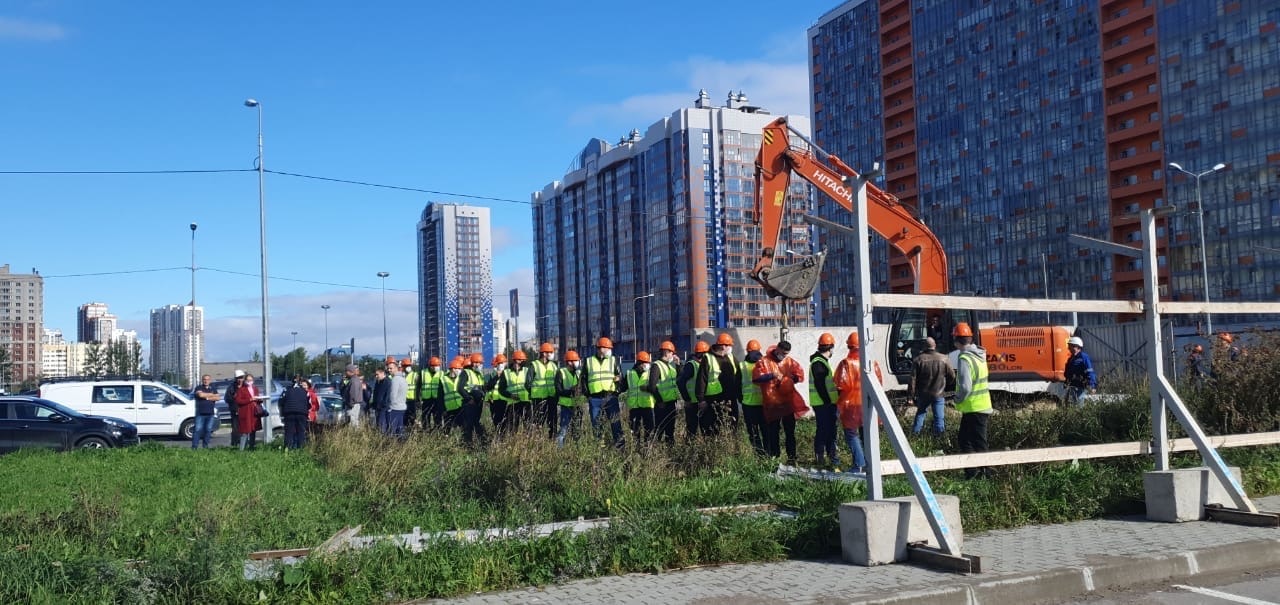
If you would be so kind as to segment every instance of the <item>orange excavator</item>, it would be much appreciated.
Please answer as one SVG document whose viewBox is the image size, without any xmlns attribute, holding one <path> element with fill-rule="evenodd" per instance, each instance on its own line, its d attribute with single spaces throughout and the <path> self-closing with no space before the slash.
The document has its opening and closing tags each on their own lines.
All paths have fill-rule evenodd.
<svg viewBox="0 0 1280 605">
<path fill-rule="evenodd" d="M 788 124 L 783 116 L 764 127 L 761 147 L 756 160 L 756 221 L 760 228 L 762 255 L 750 274 L 769 294 L 787 300 L 808 300 L 817 286 L 825 258 L 825 250 L 776 268 L 774 262 L 792 172 L 798 175 L 852 212 L 859 174 L 839 158 L 828 153 Z M 1003 325 L 979 328 L 976 338 L 987 350 L 993 390 L 1029 393 L 1055 390 L 1051 383 L 1061 383 L 1067 357 L 1066 342 L 1072 329 L 1059 326 L 1012 327 Z M 948 260 L 938 237 L 894 196 L 867 182 L 867 225 L 910 260 L 918 294 L 945 294 L 949 293 Z M 977 328 L 974 311 L 943 309 L 898 309 L 891 325 L 877 325 L 873 333 L 884 345 L 863 349 L 875 359 L 882 359 L 900 384 L 885 383 L 887 388 L 904 388 L 911 373 L 911 359 L 923 349 L 926 337 L 934 337 L 940 352 L 951 351 L 951 326 L 962 321 Z M 839 229 L 845 228 L 813 217 L 805 217 L 809 222 Z M 805 148 L 791 145 L 792 135 L 806 144 Z"/>
</svg>

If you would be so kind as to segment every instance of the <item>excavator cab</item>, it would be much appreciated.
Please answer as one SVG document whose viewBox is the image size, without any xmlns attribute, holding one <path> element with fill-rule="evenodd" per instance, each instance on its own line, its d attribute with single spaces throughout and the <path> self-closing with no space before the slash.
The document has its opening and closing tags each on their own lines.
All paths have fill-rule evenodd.
<svg viewBox="0 0 1280 605">
<path fill-rule="evenodd" d="M 970 310 L 948 309 L 900 309 L 895 313 L 889 336 L 888 362 L 890 369 L 904 385 L 911 377 L 913 358 L 925 350 L 925 339 L 930 337 L 934 338 L 938 352 L 948 356 L 956 347 L 951 333 L 957 323 L 964 322 L 975 328 L 975 343 L 979 336 L 978 324 L 975 311 Z"/>
</svg>

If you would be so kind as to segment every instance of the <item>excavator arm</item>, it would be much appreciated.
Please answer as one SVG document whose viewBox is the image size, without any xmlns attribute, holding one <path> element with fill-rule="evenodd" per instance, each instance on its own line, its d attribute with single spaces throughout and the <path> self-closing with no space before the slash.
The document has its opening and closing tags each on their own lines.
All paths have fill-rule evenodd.
<svg viewBox="0 0 1280 605">
<path fill-rule="evenodd" d="M 811 296 L 820 274 L 823 252 L 790 266 L 774 268 L 773 263 L 792 171 L 852 212 L 858 173 L 837 157 L 823 152 L 801 134 L 792 130 L 783 116 L 764 127 L 761 148 L 756 161 L 756 220 L 761 229 L 762 255 L 750 275 L 771 294 L 791 299 L 803 299 Z M 892 195 L 869 183 L 867 187 L 867 214 L 869 227 L 888 240 L 889 244 L 911 259 L 917 285 L 917 294 L 944 294 L 949 290 L 947 260 L 940 242 L 932 232 Z M 825 162 L 806 149 L 792 147 L 789 140 L 792 132 L 824 156 Z"/>
</svg>

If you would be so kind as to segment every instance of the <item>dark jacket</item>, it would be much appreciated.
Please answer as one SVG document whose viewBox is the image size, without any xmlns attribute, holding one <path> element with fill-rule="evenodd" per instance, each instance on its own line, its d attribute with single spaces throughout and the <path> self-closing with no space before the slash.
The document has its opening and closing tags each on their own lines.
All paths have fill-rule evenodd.
<svg viewBox="0 0 1280 605">
<path fill-rule="evenodd" d="M 306 417 L 310 410 L 310 399 L 309 394 L 306 389 L 299 385 L 295 384 L 285 390 L 279 402 L 279 412 L 282 417 Z"/>
<path fill-rule="evenodd" d="M 916 397 L 936 399 L 941 396 L 946 389 L 946 385 L 955 380 L 955 372 L 946 356 L 930 348 L 914 358 L 911 377 L 909 384 L 909 393 Z"/>
<path fill-rule="evenodd" d="M 724 401 L 732 401 L 738 399 L 737 393 L 741 390 L 740 380 L 738 375 L 739 369 L 734 361 L 727 355 L 722 357 L 712 353 L 705 356 L 703 362 L 699 365 L 695 397 L 700 402 L 711 400 Z M 719 374 L 718 378 L 723 391 L 719 394 L 708 396 L 706 393 L 708 381 L 710 377 L 710 366 L 713 362 L 719 365 Z"/>
<path fill-rule="evenodd" d="M 383 378 L 375 381 L 372 398 L 373 408 L 377 410 L 385 410 L 389 409 L 390 403 L 390 398 L 391 382 L 389 378 Z"/>
<path fill-rule="evenodd" d="M 810 376 L 811 384 L 814 388 L 822 401 L 821 405 L 827 405 L 835 403 L 838 396 L 837 392 L 828 392 L 826 385 L 826 380 L 830 373 L 828 370 L 828 363 L 825 363 L 824 356 L 819 353 L 813 353 L 810 358 Z"/>
<path fill-rule="evenodd" d="M 695 401 L 694 398 L 695 393 L 689 392 L 688 387 L 691 383 L 690 381 L 694 380 L 701 363 L 706 354 L 704 353 L 696 353 L 692 358 L 684 363 L 680 369 L 677 378 L 677 386 L 683 401 L 691 403 Z"/>
<path fill-rule="evenodd" d="M 223 401 L 227 404 L 229 412 L 233 419 L 238 416 L 238 407 L 234 399 L 236 391 L 237 382 L 235 380 L 225 388 Z"/>
</svg>

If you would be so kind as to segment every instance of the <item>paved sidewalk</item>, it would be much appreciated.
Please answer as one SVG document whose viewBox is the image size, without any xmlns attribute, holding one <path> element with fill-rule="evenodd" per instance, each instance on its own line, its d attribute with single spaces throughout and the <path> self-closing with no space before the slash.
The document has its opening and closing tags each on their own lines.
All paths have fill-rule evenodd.
<svg viewBox="0 0 1280 605">
<path fill-rule="evenodd" d="M 1214 522 L 1170 524 L 1148 522 L 1139 516 L 994 531 L 966 537 L 962 552 L 982 556 L 984 573 L 967 577 L 904 564 L 865 568 L 834 560 L 728 565 L 659 574 L 634 574 L 576 581 L 567 584 L 469 596 L 446 601 L 461 604 L 533 603 L 581 603 L 738 605 L 873 603 L 1027 603 L 1140 583 L 1188 577 L 1237 569 L 1280 566 L 1280 529 L 1248 527 Z M 1259 510 L 1280 511 L 1280 495 L 1254 500 Z"/>
</svg>

